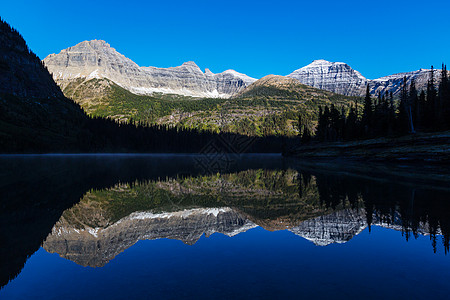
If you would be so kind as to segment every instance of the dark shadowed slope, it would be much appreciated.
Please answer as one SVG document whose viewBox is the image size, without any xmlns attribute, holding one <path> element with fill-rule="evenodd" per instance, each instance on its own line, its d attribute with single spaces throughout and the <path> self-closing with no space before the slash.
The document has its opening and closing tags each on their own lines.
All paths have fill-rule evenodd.
<svg viewBox="0 0 450 300">
<path fill-rule="evenodd" d="M 79 106 L 64 96 L 38 57 L 29 49 L 21 35 L 6 22 L 0 19 L 0 152 L 22 152 L 27 149 L 38 151 L 59 151 L 67 149 L 77 144 L 77 137 L 82 124 L 87 119 Z"/>
</svg>

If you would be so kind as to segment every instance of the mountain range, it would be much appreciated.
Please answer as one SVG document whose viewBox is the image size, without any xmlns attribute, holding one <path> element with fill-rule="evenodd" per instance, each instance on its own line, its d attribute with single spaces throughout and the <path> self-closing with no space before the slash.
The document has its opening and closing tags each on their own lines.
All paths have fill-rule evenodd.
<svg viewBox="0 0 450 300">
<path fill-rule="evenodd" d="M 422 90 L 426 88 L 427 83 L 430 77 L 431 70 L 425 69 L 421 69 L 413 72 L 401 73 L 391 75 L 372 80 L 366 78 L 359 72 L 351 68 L 348 64 L 341 62 L 331 62 L 324 60 L 315 60 L 310 64 L 293 72 L 287 76 L 298 80 L 302 83 L 310 86 L 344 95 L 361 96 L 365 94 L 367 85 L 369 85 L 371 95 L 383 94 L 392 92 L 396 97 L 400 92 L 405 76 L 408 86 L 413 79 L 418 90 Z M 437 80 L 440 78 L 435 75 Z"/>
<path fill-rule="evenodd" d="M 87 113 L 94 116 L 106 117 L 121 121 L 134 120 L 165 125 L 181 125 L 185 127 L 215 131 L 225 131 L 249 135 L 271 134 L 296 135 L 297 112 L 308 115 L 317 111 L 319 105 L 337 104 L 347 106 L 355 100 L 332 92 L 301 84 L 298 80 L 284 76 L 270 75 L 258 80 L 232 70 L 228 70 L 215 75 L 207 69 L 203 72 L 194 62 L 187 62 L 177 67 L 165 68 L 141 67 L 117 51 L 104 41 L 94 40 L 80 43 L 57 54 L 52 54 L 45 58 L 43 62 L 65 95 L 80 104 Z"/>
<path fill-rule="evenodd" d="M 102 39 L 82 42 L 72 47 L 63 50 L 57 54 L 50 54 L 43 61 L 63 91 L 70 84 L 75 82 L 79 84 L 94 79 L 107 79 L 135 94 L 147 95 L 164 94 L 172 94 L 195 97 L 222 98 L 229 98 L 238 94 L 258 79 L 230 70 L 215 74 L 208 69 L 203 72 L 193 61 L 186 62 L 180 66 L 167 68 L 149 67 L 141 67 L 128 58 L 118 52 Z M 340 62 L 331 62 L 324 60 L 315 60 L 310 64 L 294 71 L 287 76 L 309 86 L 348 96 L 363 96 L 368 83 L 372 94 L 391 92 L 396 96 L 399 92 L 405 76 L 408 84 L 414 79 L 419 90 L 424 88 L 430 76 L 430 70 L 422 69 L 416 71 L 391 75 L 372 80 L 366 78 L 347 64 Z"/>
<path fill-rule="evenodd" d="M 214 74 L 207 68 L 204 73 L 193 61 L 183 63 L 181 66 L 168 68 L 146 67 L 141 67 L 128 58 L 118 52 L 102 39 L 82 42 L 72 47 L 63 50 L 58 54 L 51 54 L 43 60 L 49 71 L 53 73 L 54 80 L 64 89 L 71 81 L 81 78 L 87 80 L 95 78 L 99 79 L 106 78 L 133 93 L 147 95 L 156 93 L 171 94 L 177 94 L 187 96 L 201 97 L 228 98 L 237 93 L 256 80 L 248 76 L 232 70 L 228 70 L 218 74 Z"/>
</svg>

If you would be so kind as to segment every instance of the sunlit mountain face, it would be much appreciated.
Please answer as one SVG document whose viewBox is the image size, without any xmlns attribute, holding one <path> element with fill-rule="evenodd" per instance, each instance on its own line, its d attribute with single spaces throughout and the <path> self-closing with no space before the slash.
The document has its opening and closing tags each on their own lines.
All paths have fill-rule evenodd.
<svg viewBox="0 0 450 300">
<path fill-rule="evenodd" d="M 213 247 L 220 240 L 222 250 L 235 246 L 246 247 L 247 241 L 256 244 L 273 239 L 288 253 L 300 243 L 314 253 L 328 252 L 332 256 L 338 253 L 356 251 L 358 242 L 367 245 L 376 240 L 379 246 L 391 244 L 394 233 L 398 249 L 426 249 L 426 256 L 433 255 L 444 261 L 448 260 L 450 220 L 449 198 L 450 192 L 445 183 L 445 172 L 437 169 L 427 177 L 411 177 L 409 169 L 393 166 L 389 169 L 366 165 L 341 166 L 337 164 L 325 167 L 319 163 L 305 164 L 273 155 L 254 155 L 236 156 L 222 169 L 209 172 L 198 156 L 164 155 L 85 156 L 14 157 L 2 158 L 1 221 L 0 233 L 6 243 L 1 248 L 2 284 L 4 293 L 14 292 L 14 286 L 28 271 L 27 266 L 53 253 L 60 259 L 52 263 L 56 266 L 70 260 L 80 267 L 106 267 L 110 264 L 121 264 L 122 258 L 143 246 L 156 247 L 164 240 L 178 240 L 177 247 L 195 252 L 206 245 Z"/>
</svg>

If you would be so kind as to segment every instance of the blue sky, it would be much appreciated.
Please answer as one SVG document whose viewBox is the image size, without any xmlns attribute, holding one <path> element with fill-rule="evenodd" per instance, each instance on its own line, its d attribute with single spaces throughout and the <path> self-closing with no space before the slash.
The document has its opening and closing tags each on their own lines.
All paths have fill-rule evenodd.
<svg viewBox="0 0 450 300">
<path fill-rule="evenodd" d="M 442 62 L 450 63 L 450 0 L 372 1 L 312 1 L 242 1 L 138 1 L 134 0 L 120 1 L 59 1 L 50 0 L 44 1 L 6 0 L 0 2 L 0 16 L 21 32 L 33 51 L 41 58 L 85 40 L 104 39 L 120 52 L 142 66 L 170 67 L 179 65 L 186 61 L 193 60 L 203 69 L 208 68 L 217 73 L 230 68 L 257 78 L 270 74 L 286 75 L 316 59 L 346 62 L 359 71 L 367 78 L 375 78 L 394 73 L 426 68 L 433 64 L 439 68 Z"/>
</svg>

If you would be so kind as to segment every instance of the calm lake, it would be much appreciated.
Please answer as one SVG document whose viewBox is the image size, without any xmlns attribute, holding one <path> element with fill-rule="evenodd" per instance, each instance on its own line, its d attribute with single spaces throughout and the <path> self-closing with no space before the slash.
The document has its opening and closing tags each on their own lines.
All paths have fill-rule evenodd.
<svg viewBox="0 0 450 300">
<path fill-rule="evenodd" d="M 46 155 L 0 156 L 0 299 L 172 299 L 297 298 L 408 299 L 448 298 L 450 294 L 450 171 L 437 166 L 411 167 L 396 165 L 308 162 L 271 155 Z"/>
</svg>

